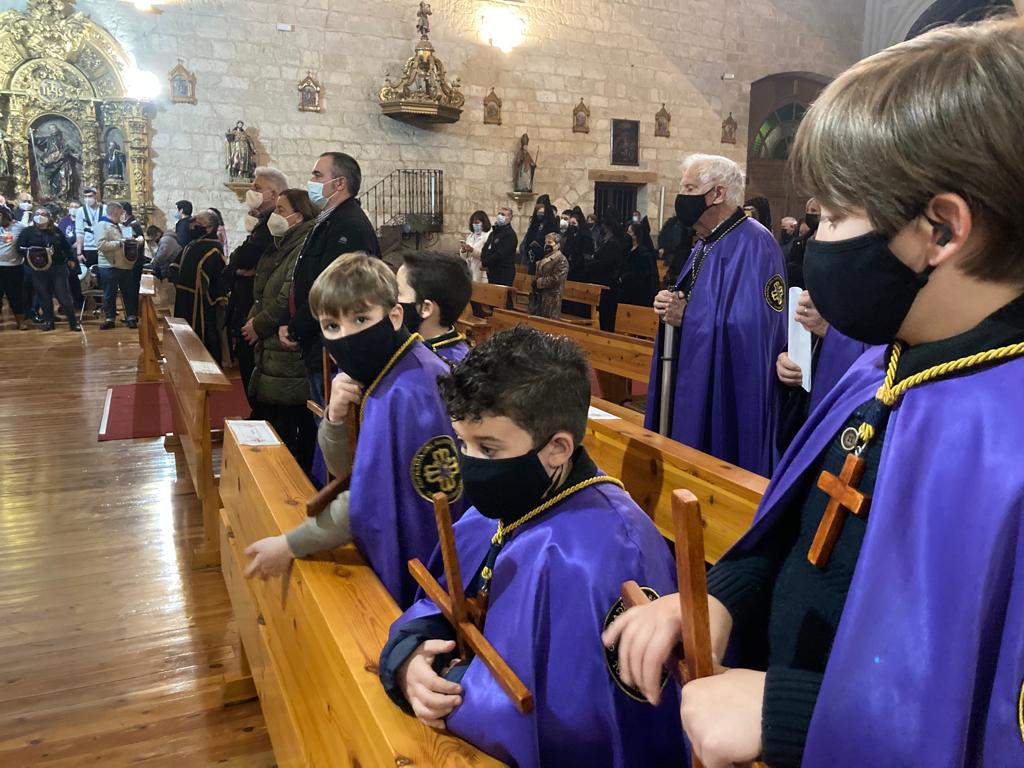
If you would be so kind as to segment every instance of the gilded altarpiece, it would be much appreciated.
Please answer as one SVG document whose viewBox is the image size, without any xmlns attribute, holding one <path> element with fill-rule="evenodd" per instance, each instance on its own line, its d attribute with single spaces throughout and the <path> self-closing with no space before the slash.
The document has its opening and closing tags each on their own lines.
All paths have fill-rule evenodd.
<svg viewBox="0 0 1024 768">
<path fill-rule="evenodd" d="M 28 0 L 27 12 L 9 11 L 0 14 L 0 190 L 7 195 L 29 188 L 37 199 L 50 198 L 62 203 L 80 198 L 83 187 L 102 188 L 104 199 L 130 200 L 138 217 L 145 220 L 153 209 L 150 146 L 152 107 L 146 102 L 129 98 L 123 77 L 130 61 L 114 38 L 81 13 L 70 13 L 62 0 Z"/>
</svg>

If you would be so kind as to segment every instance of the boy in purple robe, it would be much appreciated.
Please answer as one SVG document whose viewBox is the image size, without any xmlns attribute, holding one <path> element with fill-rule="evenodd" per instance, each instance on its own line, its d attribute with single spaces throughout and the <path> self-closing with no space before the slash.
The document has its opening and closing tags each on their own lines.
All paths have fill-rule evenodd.
<svg viewBox="0 0 1024 768">
<path fill-rule="evenodd" d="M 1015 200 L 1024 178 L 1018 150 L 1024 140 L 1024 20 L 1013 18 L 933 31 L 856 64 L 824 90 L 800 126 L 791 154 L 797 178 L 822 204 L 822 223 L 805 256 L 806 283 L 822 316 L 845 337 L 883 346 L 864 354 L 817 408 L 780 463 L 749 532 L 708 573 L 712 647 L 731 669 L 683 688 L 682 723 L 700 758 L 710 768 L 761 757 L 773 766 L 1024 766 L 1024 347 L 1024 227 Z M 656 700 L 658 673 L 679 633 L 678 604 L 667 598 L 626 613 L 604 638 L 619 645 L 623 677 Z"/>
<path fill-rule="evenodd" d="M 658 294 L 653 306 L 663 322 L 676 328 L 671 356 L 673 391 L 669 399 L 668 437 L 761 475 L 772 472 L 779 393 L 775 378 L 775 362 L 787 342 L 785 263 L 782 252 L 770 231 L 743 213 L 744 176 L 736 163 L 725 157 L 697 154 L 684 160 L 680 192 L 676 199 L 676 215 L 681 225 L 694 228 L 699 238 L 675 286 Z M 661 419 L 664 326 L 656 342 L 648 391 L 645 427 L 658 432 Z"/>
<path fill-rule="evenodd" d="M 405 326 L 412 333 L 419 333 L 428 347 L 450 364 L 458 363 L 469 353 L 469 345 L 465 336 L 456 330 L 455 323 L 468 304 L 472 293 L 472 283 L 468 266 L 462 257 L 440 252 L 422 251 L 407 254 L 397 274 L 400 302 L 403 309 Z"/>
<path fill-rule="evenodd" d="M 656 528 L 615 479 L 602 474 L 582 447 L 590 398 L 590 370 L 582 351 L 571 341 L 522 326 L 499 333 L 477 348 L 439 384 L 463 447 L 460 459 L 466 492 L 474 505 L 453 528 L 467 596 L 485 596 L 488 606 L 482 632 L 535 697 L 535 711 L 521 715 L 478 657 L 467 663 L 455 658 L 454 630 L 429 599 L 421 599 L 396 621 L 379 663 L 382 682 L 395 702 L 431 726 L 447 729 L 513 767 L 682 766 L 686 757 L 676 715 L 678 688 L 671 682 L 660 705 L 653 707 L 618 679 L 613 656 L 603 653 L 600 631 L 623 608 L 619 596 L 622 582 L 633 578 L 658 594 L 672 591 L 675 582 L 672 556 Z"/>
<path fill-rule="evenodd" d="M 405 328 L 395 276 L 383 261 L 355 252 L 336 259 L 315 281 L 310 294 L 310 307 L 319 320 L 323 342 L 341 372 L 333 379 L 330 400 L 320 428 L 320 443 L 330 471 L 337 476 L 348 474 L 347 416 L 350 405 L 358 404 L 359 436 L 353 461 L 350 488 L 323 511 L 282 536 L 265 538 L 245 550 L 252 560 L 245 575 L 267 577 L 284 574 L 291 560 L 354 542 L 400 607 L 411 605 L 417 587 L 406 567 L 410 558 L 428 559 L 438 541 L 431 497 L 438 491 L 448 494 L 455 520 L 461 512 L 461 484 L 451 423 L 437 390 L 437 377 L 448 372 L 448 365 Z"/>
</svg>

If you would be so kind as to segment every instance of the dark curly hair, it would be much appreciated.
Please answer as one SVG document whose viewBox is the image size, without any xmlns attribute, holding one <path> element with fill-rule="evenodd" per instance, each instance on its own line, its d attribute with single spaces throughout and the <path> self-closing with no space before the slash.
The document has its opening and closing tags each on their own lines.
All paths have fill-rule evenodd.
<svg viewBox="0 0 1024 768">
<path fill-rule="evenodd" d="M 536 449 L 558 432 L 567 430 L 579 445 L 585 435 L 590 399 L 590 367 L 581 348 L 568 338 L 544 333 L 527 326 L 521 325 L 495 334 L 471 352 L 451 373 L 438 378 L 439 390 L 451 418 L 456 421 L 492 416 L 505 416 L 531 435 Z"/>
</svg>

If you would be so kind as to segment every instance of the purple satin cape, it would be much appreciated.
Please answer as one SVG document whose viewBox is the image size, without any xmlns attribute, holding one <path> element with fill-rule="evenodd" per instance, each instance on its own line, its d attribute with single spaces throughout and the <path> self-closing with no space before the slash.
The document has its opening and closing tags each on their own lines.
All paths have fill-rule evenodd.
<svg viewBox="0 0 1024 768">
<path fill-rule="evenodd" d="M 1024 358 L 966 375 L 921 385 L 906 393 L 890 417 L 863 544 L 811 724 L 803 765 L 836 768 L 874 766 L 1024 766 L 1024 735 L 1020 721 L 1024 680 L 1024 393 Z M 814 413 L 782 459 L 749 532 L 735 545 L 736 552 L 748 552 L 779 519 L 801 485 L 800 480 L 859 404 L 871 399 L 884 378 L 882 348 L 864 354 Z"/>
<path fill-rule="evenodd" d="M 439 346 L 432 349 L 435 353 L 452 365 L 459 363 L 468 355 L 470 348 L 466 340 L 462 339 L 455 343 Z"/>
<path fill-rule="evenodd" d="M 778 354 L 786 348 L 788 331 L 784 300 L 781 312 L 770 307 L 765 295 L 766 284 L 777 274 L 784 284 L 786 272 L 782 251 L 770 232 L 749 218 L 719 240 L 706 257 L 677 335 L 678 346 L 670 438 L 766 477 L 772 470 L 779 396 L 775 367 Z M 649 383 L 645 427 L 657 431 L 661 392 L 660 360 L 662 334 L 659 330 Z M 683 274 L 689 271 L 698 248 L 691 253 Z"/>
<path fill-rule="evenodd" d="M 419 495 L 411 481 L 411 463 L 418 449 L 434 437 L 445 435 L 454 436 L 451 423 L 437 390 L 436 377 L 448 373 L 448 365 L 417 340 L 395 363 L 365 400 L 350 489 L 350 520 L 355 543 L 399 606 L 405 608 L 413 602 L 417 586 L 408 571 L 407 561 L 414 558 L 428 559 L 438 542 L 432 502 Z M 459 500 L 451 505 L 453 519 L 458 519 L 464 504 Z"/>
<path fill-rule="evenodd" d="M 813 371 L 813 379 L 808 408 L 808 413 L 812 412 L 830 391 L 837 384 L 856 361 L 871 345 L 851 339 L 829 326 L 820 347 Z"/>
<path fill-rule="evenodd" d="M 635 768 L 641 766 L 675 768 L 688 764 L 680 725 L 678 687 L 670 680 L 658 708 L 630 699 L 616 685 L 607 668 L 600 636 L 606 614 L 619 597 L 622 582 L 632 578 L 664 595 L 676 590 L 674 565 L 668 547 L 652 523 L 625 492 L 608 482 L 581 490 L 517 533 L 504 547 L 496 561 L 484 634 L 534 695 L 536 708 L 531 715 L 521 715 L 479 659 L 472 660 L 463 678 L 464 703 L 446 719 L 450 731 L 510 765 L 526 768 L 557 766 L 561 768 Z M 482 563 L 498 524 L 471 508 L 454 528 L 463 577 L 468 585 Z M 422 598 L 397 620 L 392 629 L 413 618 L 439 613 L 433 602 Z M 439 555 L 431 571 L 442 571 Z"/>
</svg>

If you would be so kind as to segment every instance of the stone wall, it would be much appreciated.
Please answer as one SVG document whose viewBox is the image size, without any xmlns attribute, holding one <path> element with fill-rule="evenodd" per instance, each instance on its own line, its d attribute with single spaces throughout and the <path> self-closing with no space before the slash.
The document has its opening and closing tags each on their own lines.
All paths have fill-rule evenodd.
<svg viewBox="0 0 1024 768">
<path fill-rule="evenodd" d="M 273 3 L 254 0 L 185 0 L 179 5 L 160 6 L 160 14 L 143 13 L 121 0 L 79 0 L 77 7 L 115 35 L 143 68 L 164 78 L 180 56 L 197 77 L 198 105 L 170 104 L 165 90 L 157 105 L 153 139 L 155 203 L 166 213 L 181 196 L 222 209 L 237 243 L 243 214 L 236 197 L 224 187 L 224 132 L 240 119 L 255 130 L 263 161 L 280 167 L 300 187 L 319 153 L 333 148 L 349 152 L 361 162 L 365 189 L 396 168 L 439 168 L 445 171 L 446 245 L 465 227 L 469 212 L 479 207 L 489 211 L 508 201 L 516 139 L 526 131 L 539 162 L 534 189 L 560 203 L 593 206 L 591 170 L 610 170 L 610 127 L 613 117 L 641 120 L 641 170 L 657 173 L 659 181 L 641 192 L 641 204 L 657 227 L 660 185 L 665 185 L 666 217 L 671 214 L 680 158 L 693 151 L 717 152 L 745 161 L 750 82 L 775 72 L 804 71 L 833 76 L 860 56 L 865 0 L 530 0 L 522 5 L 462 0 L 434 0 L 431 38 L 451 77 L 461 77 L 467 104 L 459 123 L 419 129 L 382 116 L 375 97 L 386 72 L 397 75 L 415 43 L 415 0 L 294 0 Z M 514 10 L 525 22 L 524 42 L 507 55 L 480 39 L 479 24 L 482 10 L 496 5 Z M 309 68 L 325 84 L 324 113 L 298 112 L 296 85 Z M 482 125 L 482 99 L 493 85 L 503 101 L 503 126 Z M 592 111 L 590 134 L 572 133 L 572 108 L 583 96 Z M 672 115 L 671 138 L 654 138 L 654 116 L 663 102 Z M 735 146 L 720 144 L 722 121 L 730 111 L 740 126 Z M 277 24 L 291 24 L 292 31 L 278 31 Z"/>
</svg>

